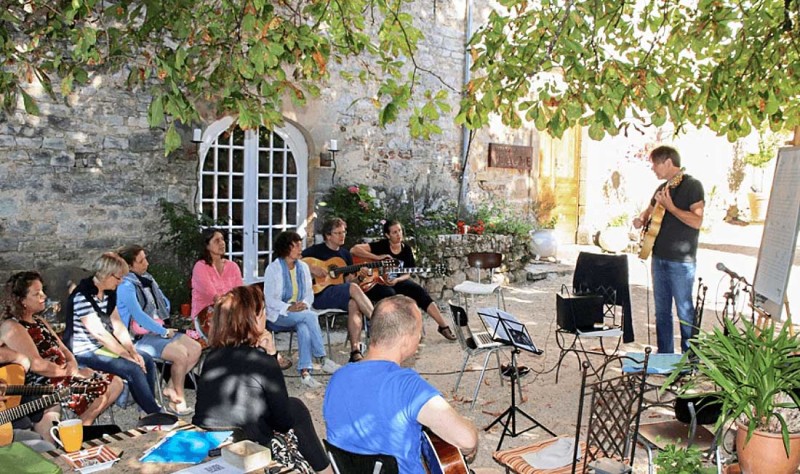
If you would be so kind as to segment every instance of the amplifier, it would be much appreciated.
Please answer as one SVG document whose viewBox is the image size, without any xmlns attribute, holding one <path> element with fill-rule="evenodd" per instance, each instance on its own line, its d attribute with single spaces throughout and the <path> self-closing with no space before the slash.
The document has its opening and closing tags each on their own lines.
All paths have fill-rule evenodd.
<svg viewBox="0 0 800 474">
<path fill-rule="evenodd" d="M 557 311 L 557 320 L 558 326 L 562 329 L 570 332 L 574 332 L 579 329 L 586 331 L 593 330 L 596 324 L 603 325 L 604 321 L 604 312 L 603 310 L 604 300 L 602 295 L 593 294 L 571 295 L 563 295 L 559 293 L 557 297 L 556 307 Z"/>
</svg>

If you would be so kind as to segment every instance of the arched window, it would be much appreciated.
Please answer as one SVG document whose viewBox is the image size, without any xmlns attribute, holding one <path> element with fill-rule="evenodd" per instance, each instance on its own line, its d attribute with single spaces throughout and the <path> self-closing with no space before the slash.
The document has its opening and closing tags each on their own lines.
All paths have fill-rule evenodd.
<svg viewBox="0 0 800 474">
<path fill-rule="evenodd" d="M 272 258 L 272 243 L 279 232 L 292 229 L 304 236 L 307 217 L 307 178 L 308 148 L 301 133 L 290 125 L 270 131 L 263 127 L 257 130 L 244 130 L 234 126 L 232 118 L 225 118 L 209 126 L 205 131 L 200 149 L 201 164 L 198 185 L 197 210 L 208 216 L 226 221 L 219 226 L 228 230 L 227 252 L 229 258 L 241 266 L 246 284 L 263 280 L 264 267 Z"/>
</svg>

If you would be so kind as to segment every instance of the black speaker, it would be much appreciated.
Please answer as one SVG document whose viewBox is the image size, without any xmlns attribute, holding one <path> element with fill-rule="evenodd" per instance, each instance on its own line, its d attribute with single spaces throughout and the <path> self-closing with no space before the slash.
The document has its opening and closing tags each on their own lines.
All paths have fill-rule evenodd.
<svg viewBox="0 0 800 474">
<path fill-rule="evenodd" d="M 557 323 L 560 328 L 567 331 L 573 332 L 579 329 L 586 331 L 594 329 L 595 324 L 603 324 L 604 320 L 603 307 L 604 301 L 602 295 L 590 294 L 574 295 L 563 295 L 559 293 L 557 295 Z"/>
</svg>

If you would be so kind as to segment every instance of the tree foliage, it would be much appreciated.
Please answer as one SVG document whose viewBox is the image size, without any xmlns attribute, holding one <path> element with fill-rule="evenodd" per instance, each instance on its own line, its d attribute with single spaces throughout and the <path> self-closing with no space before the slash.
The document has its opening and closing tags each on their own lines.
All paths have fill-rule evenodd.
<svg viewBox="0 0 800 474">
<path fill-rule="evenodd" d="M 414 136 L 427 136 L 440 130 L 435 122 L 449 109 L 442 91 L 413 90 L 422 70 L 406 58 L 412 58 L 423 35 L 413 24 L 406 0 L 303 0 L 287 1 L 245 0 L 4 0 L 4 11 L 0 11 L 0 47 L 4 67 L 0 68 L 0 91 L 5 109 L 12 111 L 21 95 L 27 113 L 38 114 L 37 103 L 24 86 L 37 78 L 50 95 L 69 94 L 76 86 L 88 83 L 94 73 L 124 72 L 130 88 L 145 88 L 153 95 L 147 116 L 152 127 L 166 127 L 166 152 L 181 145 L 174 121 L 189 123 L 198 121 L 203 110 L 209 106 L 214 117 L 235 113 L 242 128 L 281 124 L 284 100 L 304 104 L 309 96 L 319 95 L 320 87 L 329 76 L 329 62 L 343 63 L 347 58 L 358 57 L 358 71 L 342 71 L 346 79 L 374 85 L 375 94 L 367 98 L 373 102 L 382 125 L 398 120 L 400 110 L 412 108 L 408 124 Z"/>
<path fill-rule="evenodd" d="M 601 139 L 606 132 L 615 135 L 631 126 L 660 126 L 670 120 L 679 131 L 683 125 L 707 126 L 732 141 L 766 122 L 774 129 L 800 126 L 800 43 L 800 2 L 779 0 L 552 0 L 522 1 L 500 0 L 506 11 L 494 11 L 470 42 L 475 77 L 469 82 L 457 121 L 475 129 L 487 124 L 490 113 L 498 113 L 505 124 L 518 127 L 526 120 L 558 137 L 570 126 L 578 124 L 588 127 L 590 138 Z"/>
</svg>

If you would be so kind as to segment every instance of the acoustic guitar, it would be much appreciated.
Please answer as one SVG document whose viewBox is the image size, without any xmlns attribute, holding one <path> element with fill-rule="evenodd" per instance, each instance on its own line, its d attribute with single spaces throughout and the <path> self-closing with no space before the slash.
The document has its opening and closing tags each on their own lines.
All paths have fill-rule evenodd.
<svg viewBox="0 0 800 474">
<path fill-rule="evenodd" d="M 29 414 L 42 410 L 58 403 L 70 396 L 73 390 L 68 386 L 58 390 L 53 386 L 23 386 L 25 375 L 23 367 L 16 364 L 10 364 L 0 368 L 0 446 L 5 446 L 13 442 L 13 431 L 12 422 Z M 22 405 L 17 406 L 21 395 L 25 394 L 36 395 L 50 392 L 54 395 L 46 396 Z M 6 394 L 13 394 L 18 396 L 12 396 L 2 400 Z"/>
<path fill-rule="evenodd" d="M 312 272 L 313 284 L 313 292 L 317 294 L 329 286 L 344 283 L 344 275 L 355 273 L 364 268 L 377 268 L 397 266 L 397 262 L 392 259 L 349 265 L 340 257 L 334 257 L 324 261 L 310 257 L 306 257 L 301 260 L 308 265 L 323 268 L 326 272 L 326 277 L 315 277 Z"/>
<path fill-rule="evenodd" d="M 661 225 L 666 212 L 665 208 L 660 203 L 656 203 L 652 213 L 642 229 L 641 238 L 641 246 L 639 254 L 639 258 L 645 260 L 650 256 L 657 236 L 660 231 Z M 669 180 L 666 186 L 669 190 L 678 186 L 682 182 L 684 175 L 683 167 L 674 177 Z"/>
<path fill-rule="evenodd" d="M 378 284 L 383 285 L 389 285 L 389 275 L 412 274 L 431 274 L 442 275 L 446 273 L 446 269 L 443 264 L 439 264 L 433 267 L 384 268 L 370 276 L 365 278 L 359 285 L 364 292 L 368 291 Z"/>
<path fill-rule="evenodd" d="M 428 474 L 469 474 L 471 473 L 462 454 L 458 448 L 447 442 L 431 432 L 424 430 L 421 447 L 423 464 Z"/>
</svg>

